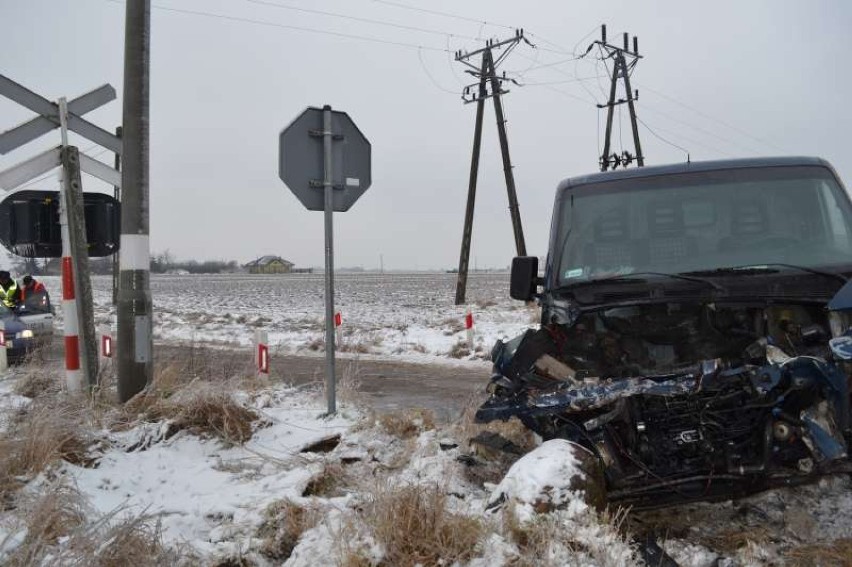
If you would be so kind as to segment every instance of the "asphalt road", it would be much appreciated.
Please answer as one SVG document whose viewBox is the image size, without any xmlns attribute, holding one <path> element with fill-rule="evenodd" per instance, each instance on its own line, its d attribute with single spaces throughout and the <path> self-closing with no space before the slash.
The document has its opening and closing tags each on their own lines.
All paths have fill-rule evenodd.
<svg viewBox="0 0 852 567">
<path fill-rule="evenodd" d="M 344 395 L 348 384 L 353 384 L 361 400 L 376 411 L 383 412 L 420 408 L 431 409 L 439 420 L 452 420 L 459 416 L 468 405 L 481 403 L 485 398 L 484 392 L 490 373 L 489 365 L 456 366 L 447 364 L 425 364 L 385 360 L 347 358 L 337 358 L 336 377 L 341 384 L 339 397 Z M 191 376 L 198 376 L 207 379 L 216 380 L 253 373 L 253 351 L 248 348 L 228 348 L 191 345 L 157 344 L 155 348 L 155 369 L 174 364 Z M 298 356 L 273 353 L 270 358 L 270 378 L 294 385 L 305 385 L 325 382 L 325 359 L 322 353 L 312 356 Z M 63 358 L 62 341 L 57 338 L 46 356 L 51 362 L 60 363 Z"/>
</svg>

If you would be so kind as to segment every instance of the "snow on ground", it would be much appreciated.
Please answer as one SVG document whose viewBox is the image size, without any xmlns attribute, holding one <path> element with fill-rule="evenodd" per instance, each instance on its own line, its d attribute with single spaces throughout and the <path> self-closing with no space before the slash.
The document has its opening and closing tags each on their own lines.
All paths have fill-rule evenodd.
<svg viewBox="0 0 852 567">
<path fill-rule="evenodd" d="M 486 358 L 496 339 L 513 337 L 537 323 L 537 311 L 508 298 L 509 277 L 507 273 L 470 273 L 468 281 L 468 306 L 454 306 L 456 275 L 441 273 L 344 273 L 335 275 L 336 310 L 342 313 L 343 324 L 338 334 L 338 348 L 342 351 L 423 362 L 445 362 L 456 344 L 465 340 L 464 319 L 467 307 L 472 310 L 475 322 L 477 355 Z M 155 314 L 154 336 L 156 340 L 209 342 L 249 345 L 255 329 L 268 330 L 270 343 L 286 352 L 310 352 L 321 348 L 324 332 L 324 278 L 321 274 L 255 275 L 238 274 L 185 276 L 153 275 L 151 285 Z M 111 277 L 95 275 L 93 284 L 96 319 L 102 325 L 112 321 Z M 60 298 L 58 277 L 44 277 L 52 298 Z"/>
<path fill-rule="evenodd" d="M 451 510 L 482 521 L 488 528 L 469 561 L 458 564 L 468 567 L 517 564 L 522 557 L 530 564 L 571 565 L 635 565 L 635 548 L 614 527 L 625 520 L 595 512 L 570 483 L 576 469 L 572 454 L 550 441 L 517 462 L 497 486 L 472 482 L 461 461 L 462 447 L 445 449 L 450 430 L 424 430 L 412 439 L 401 439 L 364 420 L 360 410 L 350 407 L 331 420 L 320 417 L 325 403 L 315 395 L 279 385 L 260 392 L 235 392 L 239 401 L 261 412 L 269 426 L 259 428 L 244 446 L 230 446 L 183 431 L 165 440 L 162 423 L 141 423 L 125 431 L 98 431 L 97 435 L 105 444 L 95 469 L 64 463 L 55 473 L 72 480 L 96 513 L 150 514 L 160 519 L 166 544 L 187 546 L 207 562 L 223 557 L 252 557 L 258 565 L 273 564 L 258 554 L 258 530 L 268 505 L 286 498 L 305 505 L 321 504 L 324 517 L 301 537 L 286 564 L 292 567 L 335 564 L 329 555 L 340 551 L 341 537 L 377 564 L 384 551 L 368 533 L 350 524 L 371 496 L 365 486 L 382 478 L 390 486 L 441 487 Z M 805 545 L 825 546 L 852 536 L 852 479 L 837 476 L 809 486 L 776 490 L 732 502 L 683 506 L 662 511 L 655 520 L 662 547 L 684 567 L 790 564 L 789 552 Z M 255 328 L 267 329 L 272 343 L 286 351 L 309 354 L 323 336 L 323 276 L 304 274 L 288 276 L 154 276 L 152 283 L 158 340 L 248 345 Z M 363 355 L 442 363 L 457 360 L 447 354 L 466 336 L 463 327 L 464 307 L 453 306 L 454 274 L 341 274 L 337 276 L 337 305 L 345 320 L 339 343 Z M 477 325 L 477 343 L 483 356 L 498 338 L 510 338 L 535 323 L 535 312 L 506 298 L 507 274 L 471 274 L 469 296 Z M 337 495 L 305 496 L 306 488 L 330 463 L 343 468 L 358 481 Z M 530 549 L 522 549 L 503 523 L 505 509 L 514 511 L 524 530 L 537 530 L 549 546 L 530 563 Z M 25 411 L 31 399 L 15 394 L 13 374 L 0 379 L 0 434 L 16 412 Z M 111 322 L 111 278 L 95 277 L 93 284 L 98 323 Z M 328 454 L 298 452 L 308 443 L 339 432 L 341 443 Z M 537 498 L 558 500 L 556 509 L 541 513 L 533 505 Z M 54 299 L 59 297 L 58 278 L 44 278 Z M 35 478 L 22 490 L 40 491 L 45 478 Z M 11 513 L 0 511 L 0 543 Z M 502 499 L 514 503 L 495 512 L 487 503 Z M 25 541 L 20 532 L 14 534 L 4 543 L 15 545 Z"/>
<path fill-rule="evenodd" d="M 235 545 L 249 539 L 267 505 L 278 499 L 300 497 L 311 478 L 322 467 L 318 459 L 298 451 L 310 443 L 344 431 L 352 425 L 358 414 L 344 412 L 331 419 L 321 417 L 323 400 L 292 395 L 292 391 L 284 389 L 273 392 L 274 402 L 269 395 L 248 402 L 248 406 L 258 410 L 272 424 L 256 431 L 251 440 L 243 446 L 226 448 L 216 439 L 201 439 L 184 430 L 167 440 L 154 443 L 144 450 L 127 451 L 152 433 L 150 427 L 137 427 L 126 432 L 107 434 L 112 448 L 101 457 L 98 468 L 86 468 L 65 464 L 65 471 L 101 515 L 120 508 L 130 514 L 148 513 L 160 516 L 167 543 L 184 542 L 204 554 L 233 553 Z"/>
<path fill-rule="evenodd" d="M 344 403 L 336 418 L 323 417 L 324 401 L 318 392 L 295 389 L 284 384 L 269 384 L 246 391 L 232 390 L 233 399 L 261 414 L 262 421 L 244 445 L 229 445 L 182 430 L 168 437 L 168 422 L 135 422 L 128 428 L 96 429 L 97 467 L 63 463 L 29 481 L 22 493 L 39 494 L 57 477 L 66 479 L 82 494 L 93 517 L 148 515 L 159 520 L 164 542 L 192 559 L 192 564 L 225 565 L 243 557 L 241 565 L 305 567 L 336 564 L 354 549 L 361 564 L 378 565 L 387 551 L 370 530 L 364 511 L 378 498 L 404 487 L 441 491 L 448 511 L 477 521 L 483 530 L 463 561 L 444 563 L 461 567 L 524 565 L 640 565 L 636 546 L 620 529 L 625 517 L 596 511 L 575 481 L 585 476 L 577 454 L 565 440 L 550 440 L 515 461 L 498 484 L 477 481 L 467 455 L 464 430 L 448 425 L 436 430 L 425 418 L 411 418 L 413 433 L 383 426 L 381 419 Z M 661 545 L 684 567 L 785 564 L 790 549 L 810 543 L 821 545 L 852 536 L 852 481 L 842 477 L 826 479 L 815 485 L 772 491 L 734 502 L 689 505 L 660 512 L 670 531 L 660 534 Z M 300 533 L 288 558 L 271 557 L 264 547 L 268 506 L 286 500 L 321 513 L 316 522 Z M 24 521 L 12 507 L 0 512 L 0 559 L 27 541 Z M 15 373 L 7 373 L 0 382 L 0 409 L 5 415 L 38 402 L 14 393 Z M 307 490 L 330 470 L 345 482 L 339 488 Z M 339 442 L 321 450 L 302 452 L 307 445 L 339 434 Z M 725 542 L 743 540 L 733 547 Z"/>
</svg>

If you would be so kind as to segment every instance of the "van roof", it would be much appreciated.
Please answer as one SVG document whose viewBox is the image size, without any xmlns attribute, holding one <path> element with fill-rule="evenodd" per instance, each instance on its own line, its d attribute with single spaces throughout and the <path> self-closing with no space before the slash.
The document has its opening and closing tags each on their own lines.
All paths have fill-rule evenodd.
<svg viewBox="0 0 852 567">
<path fill-rule="evenodd" d="M 766 167 L 820 166 L 829 168 L 834 174 L 834 168 L 825 160 L 815 157 L 792 156 L 788 157 L 767 157 L 678 163 L 658 166 L 640 167 L 588 174 L 565 179 L 558 185 L 558 192 L 574 187 L 582 185 L 628 179 L 644 178 L 655 176 L 732 169 Z"/>
</svg>

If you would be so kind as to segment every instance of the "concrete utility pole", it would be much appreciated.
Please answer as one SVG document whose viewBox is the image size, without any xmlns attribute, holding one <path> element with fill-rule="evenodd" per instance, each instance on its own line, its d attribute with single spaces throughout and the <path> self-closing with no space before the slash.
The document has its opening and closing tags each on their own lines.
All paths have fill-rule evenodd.
<svg viewBox="0 0 852 567">
<path fill-rule="evenodd" d="M 629 51 L 629 35 L 624 32 L 622 48 L 607 44 L 606 31 L 606 25 L 601 27 L 602 36 L 601 40 L 595 41 L 590 48 L 595 45 L 600 46 L 602 60 L 612 59 L 613 64 L 609 98 L 607 103 L 597 105 L 598 108 L 607 108 L 607 116 L 604 146 L 600 161 L 601 172 L 610 168 L 614 169 L 620 166 L 626 167 L 635 160 L 640 168 L 645 165 L 639 136 L 636 112 L 634 103 L 638 98 L 638 91 L 633 91 L 630 84 L 630 76 L 638 60 L 642 58 L 638 52 L 638 38 L 633 36 L 633 51 Z M 620 154 L 610 153 L 614 107 L 624 103 L 628 104 L 634 143 L 635 155 L 625 150 Z M 617 84 L 619 79 L 623 80 L 626 97 L 616 100 Z"/>
<path fill-rule="evenodd" d="M 120 268 L 119 263 L 120 252 L 113 253 L 112 262 L 112 301 L 113 305 L 117 305 L 118 293 L 118 288 L 119 272 Z M 121 154 L 116 152 L 114 156 L 114 166 L 116 171 L 121 172 Z M 121 202 L 121 190 L 119 186 L 114 186 L 114 197 L 116 201 Z M 122 138 L 122 127 L 120 126 L 115 129 L 116 137 L 120 139 Z"/>
<path fill-rule="evenodd" d="M 510 39 L 501 41 L 489 40 L 484 48 L 471 52 L 456 52 L 455 60 L 471 68 L 467 72 L 479 79 L 478 83 L 465 87 L 462 99 L 467 103 L 477 102 L 477 106 L 468 194 L 459 264 L 455 304 L 460 305 L 465 303 L 474 210 L 481 144 L 484 105 L 487 98 L 493 98 L 504 172 L 517 255 L 526 256 L 526 250 L 515 184 L 510 157 L 501 96 L 509 91 L 502 89 L 503 80 L 515 81 L 506 77 L 497 75 L 497 67 L 521 41 L 529 43 L 523 35 L 523 30 L 516 30 L 515 36 Z M 468 61 L 477 54 L 481 54 L 481 67 L 476 66 Z M 502 50 L 498 58 L 494 60 L 493 53 L 495 49 Z M 477 89 L 471 92 L 472 87 Z"/>
<path fill-rule="evenodd" d="M 126 7 L 123 124 L 122 212 L 119 286 L 117 307 L 118 319 L 117 347 L 118 363 L 118 395 L 121 402 L 125 402 L 144 389 L 153 380 L 152 303 L 150 288 L 149 199 L 149 166 L 150 0 L 127 0 Z"/>
</svg>

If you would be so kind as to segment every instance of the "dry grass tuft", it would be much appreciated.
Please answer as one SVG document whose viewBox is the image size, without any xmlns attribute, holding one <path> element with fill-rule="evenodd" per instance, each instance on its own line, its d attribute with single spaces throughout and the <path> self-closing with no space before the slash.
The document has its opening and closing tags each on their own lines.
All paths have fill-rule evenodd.
<svg viewBox="0 0 852 567">
<path fill-rule="evenodd" d="M 473 557 L 477 545 L 484 533 L 484 527 L 480 519 L 451 512 L 447 509 L 446 495 L 437 487 L 418 486 L 378 489 L 364 511 L 364 520 L 373 537 L 385 550 L 383 565 L 399 567 L 412 567 L 416 565 L 449 565 L 457 562 L 462 563 Z M 356 556 L 343 561 L 357 561 Z"/>
<path fill-rule="evenodd" d="M 477 397 L 470 400 L 460 418 L 453 426 L 456 438 L 467 441 L 467 450 L 475 453 L 482 463 L 476 466 L 465 467 L 465 476 L 477 485 L 499 482 L 520 455 L 490 449 L 479 444 L 471 444 L 470 440 L 485 432 L 496 433 L 519 448 L 522 455 L 536 447 L 536 436 L 517 419 L 506 421 L 496 421 L 485 424 L 476 423 L 473 419 L 481 400 Z"/>
<path fill-rule="evenodd" d="M 28 368 L 23 377 L 17 383 L 14 388 L 14 392 L 19 395 L 33 399 L 43 395 L 54 395 L 60 392 L 62 387 L 62 383 L 60 377 L 56 374 L 43 367 Z"/>
<path fill-rule="evenodd" d="M 144 416 L 169 399 L 192 382 L 187 380 L 183 364 L 172 362 L 156 367 L 152 383 L 141 392 L 132 398 L 121 407 L 121 415 L 118 421 L 118 425 L 125 426 L 131 426 L 139 416 Z"/>
<path fill-rule="evenodd" d="M 318 509 L 299 505 L 289 500 L 281 500 L 270 504 L 266 511 L 264 520 L 258 530 L 257 535 L 263 540 L 259 551 L 265 556 L 276 561 L 283 561 L 289 558 L 303 533 L 317 525 L 320 518 L 320 513 Z"/>
<path fill-rule="evenodd" d="M 361 371 L 358 358 L 354 358 L 346 363 L 343 369 L 343 373 L 336 385 L 336 396 L 341 402 L 358 405 L 362 405 L 363 399 L 360 392 L 361 384 Z"/>
<path fill-rule="evenodd" d="M 471 355 L 471 349 L 467 342 L 467 341 L 459 339 L 450 349 L 447 354 L 449 357 L 458 359 L 467 357 Z"/>
<path fill-rule="evenodd" d="M 516 544 L 520 553 L 513 566 L 518 567 L 535 567 L 563 565 L 565 553 L 577 554 L 586 559 L 577 563 L 599 565 L 606 567 L 620 567 L 626 563 L 635 564 L 618 551 L 612 554 L 613 548 L 629 552 L 628 542 L 631 536 L 626 532 L 627 510 L 620 508 L 614 512 L 607 510 L 586 520 L 600 527 L 595 536 L 580 536 L 557 517 L 549 514 L 537 515 L 531 520 L 521 521 L 512 507 L 503 508 L 502 521 L 502 530 L 506 539 Z M 563 560 L 555 560 L 561 556 Z"/>
<path fill-rule="evenodd" d="M 764 544 L 770 541 L 772 534 L 771 530 L 767 527 L 761 526 L 747 527 L 741 526 L 736 528 L 726 529 L 701 539 L 700 543 L 709 549 L 728 555 L 734 555 L 740 550 L 747 547 L 750 544 Z"/>
<path fill-rule="evenodd" d="M 344 489 L 349 483 L 348 473 L 342 464 L 335 462 L 326 462 L 320 472 L 309 481 L 303 493 L 303 496 L 316 496 L 326 498 L 340 496 L 344 496 Z"/>
<path fill-rule="evenodd" d="M 789 560 L 791 566 L 802 567 L 817 565 L 823 567 L 852 567 L 852 538 L 842 538 L 830 543 L 820 544 L 810 544 L 794 548 L 787 553 L 785 559 Z"/>
<path fill-rule="evenodd" d="M 181 430 L 188 430 L 197 435 L 215 437 L 232 444 L 240 444 L 249 440 L 253 432 L 253 424 L 261 418 L 254 410 L 244 407 L 233 399 L 224 388 L 215 387 L 196 379 L 187 381 L 187 367 L 197 367 L 199 363 L 193 362 L 194 350 L 190 349 L 189 361 L 182 364 L 177 362 L 166 364 L 157 369 L 152 384 L 128 401 L 122 408 L 114 428 L 132 427 L 140 418 L 149 421 L 168 420 L 170 436 Z"/>
<path fill-rule="evenodd" d="M 9 565 L 28 565 L 37 564 L 37 559 L 45 556 L 51 547 L 56 545 L 60 539 L 69 535 L 81 527 L 85 522 L 85 515 L 80 494 L 76 490 L 61 482 L 56 482 L 46 488 L 38 498 L 28 502 L 23 502 L 21 508 L 22 516 L 27 515 L 26 534 L 21 544 L 7 560 Z M 5 547 L 2 542 L 0 548 Z"/>
<path fill-rule="evenodd" d="M 23 541 L 4 558 L 5 564 L 14 567 L 54 564 L 65 565 L 82 565 L 100 567 L 118 567 L 130 565 L 143 567 L 180 564 L 180 556 L 174 551 L 164 547 L 161 540 L 160 525 L 147 516 L 136 516 L 114 521 L 118 511 L 87 523 L 86 518 L 90 511 L 86 509 L 78 492 L 65 484 L 58 482 L 51 486 L 30 505 L 25 504 L 26 520 L 26 535 Z M 0 542 L 1 549 L 8 542 Z"/>
<path fill-rule="evenodd" d="M 211 562 L 210 567 L 255 567 L 255 563 L 247 557 L 240 555 L 216 559 L 212 564 Z"/>
<path fill-rule="evenodd" d="M 420 434 L 421 432 L 435 429 L 435 423 L 434 416 L 430 410 L 416 409 L 402 412 L 398 412 L 383 414 L 378 417 L 378 423 L 388 434 L 403 439 L 410 439 Z"/>
<path fill-rule="evenodd" d="M 162 541 L 160 524 L 148 516 L 137 516 L 124 519 L 90 535 L 90 546 L 83 546 L 86 564 L 100 567 L 149 566 L 175 565 L 179 563 L 180 554 L 165 547 Z"/>
<path fill-rule="evenodd" d="M 88 466 L 92 465 L 92 459 L 88 456 L 89 440 L 82 430 L 79 411 L 66 406 L 54 407 L 45 406 L 33 408 L 20 419 L 10 424 L 0 437 L 0 455 L 4 455 L 0 463 L 0 497 L 7 498 L 25 482 L 58 461 L 63 460 L 77 465 Z"/>
<path fill-rule="evenodd" d="M 161 400 L 149 407 L 145 414 L 146 418 L 157 421 L 162 420 L 169 420 L 172 432 L 188 430 L 194 434 L 201 436 L 216 437 L 227 443 L 242 444 L 251 438 L 253 431 L 253 424 L 261 418 L 258 413 L 239 404 L 227 392 L 202 389 L 196 392 L 185 392 L 167 399 Z"/>
<path fill-rule="evenodd" d="M 503 530 L 508 540 L 516 544 L 521 555 L 516 563 L 517 567 L 533 567 L 544 564 L 549 552 L 552 541 L 560 539 L 560 534 L 555 525 L 545 516 L 529 522 L 521 522 L 512 507 L 503 508 L 502 521 Z"/>
</svg>

